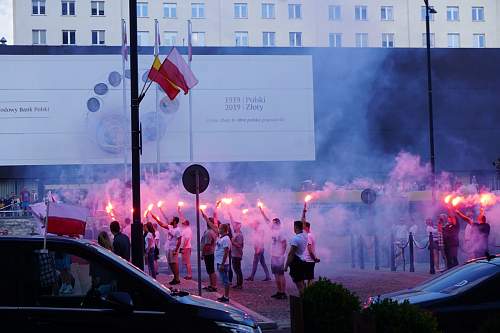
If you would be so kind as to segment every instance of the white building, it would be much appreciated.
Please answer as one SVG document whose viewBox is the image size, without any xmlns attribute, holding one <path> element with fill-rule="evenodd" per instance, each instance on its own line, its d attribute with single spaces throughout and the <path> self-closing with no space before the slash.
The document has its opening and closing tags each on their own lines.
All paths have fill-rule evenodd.
<svg viewBox="0 0 500 333">
<path fill-rule="evenodd" d="M 423 47 L 425 43 L 425 9 L 423 0 L 233 0 L 139 0 L 137 5 L 138 11 L 138 38 L 140 46 L 153 44 L 154 19 L 159 19 L 163 45 L 187 45 L 187 20 L 191 19 L 193 23 L 193 44 L 201 46 L 241 46 L 264 47 L 268 46 L 287 47 L 291 46 L 318 47 Z M 15 0 L 13 5 L 14 21 L 14 43 L 22 45 L 40 44 L 55 45 L 121 45 L 121 17 L 128 18 L 128 0 Z M 500 0 L 428 0 L 438 13 L 433 15 L 431 25 L 431 43 L 438 47 L 500 47 Z"/>
</svg>

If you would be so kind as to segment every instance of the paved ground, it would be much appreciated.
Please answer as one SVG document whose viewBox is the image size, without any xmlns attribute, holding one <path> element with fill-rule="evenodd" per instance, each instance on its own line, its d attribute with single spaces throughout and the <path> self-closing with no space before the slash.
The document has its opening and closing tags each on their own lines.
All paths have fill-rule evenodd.
<svg viewBox="0 0 500 333">
<path fill-rule="evenodd" d="M 371 269 L 364 270 L 345 268 L 341 268 L 330 273 L 326 276 L 331 280 L 342 284 L 357 294 L 363 302 L 367 297 L 411 287 L 431 277 L 429 274 L 425 273 L 423 269 L 418 272 L 413 273 L 405 272 L 392 272 L 385 270 L 376 271 Z M 285 300 L 276 300 L 270 297 L 275 291 L 275 285 L 274 281 L 261 281 L 265 277 L 257 274 L 255 281 L 251 282 L 245 281 L 243 290 L 231 290 L 230 298 L 235 306 L 241 305 L 275 322 L 281 330 L 275 331 L 285 333 L 290 325 L 289 301 Z M 197 283 L 194 281 L 183 281 L 179 288 L 197 295 Z M 287 288 L 289 294 L 297 294 L 295 287 L 287 275 Z M 216 299 L 217 295 L 213 293 L 203 292 L 202 296 L 212 299 Z M 171 279 L 170 275 L 162 274 L 160 278 L 161 282 L 166 283 Z M 203 286 L 207 282 L 202 276 Z M 162 271 L 168 274 L 167 270 Z"/>
</svg>

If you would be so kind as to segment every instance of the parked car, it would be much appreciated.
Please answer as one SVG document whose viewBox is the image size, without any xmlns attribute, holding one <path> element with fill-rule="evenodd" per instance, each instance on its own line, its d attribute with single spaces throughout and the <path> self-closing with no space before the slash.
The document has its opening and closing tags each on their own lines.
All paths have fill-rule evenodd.
<svg viewBox="0 0 500 333">
<path fill-rule="evenodd" d="M 413 288 L 396 292 L 381 295 L 376 298 L 370 298 L 368 303 L 381 299 L 390 299 L 400 302 L 407 300 L 412 303 L 435 314 L 442 329 L 446 332 L 474 332 L 486 319 L 500 316 L 500 255 L 474 260 L 450 270 L 436 277 Z"/>
<path fill-rule="evenodd" d="M 0 300 L 0 319 L 3 327 L 15 327 L 16 331 L 83 332 L 101 332 L 108 331 L 127 332 L 132 330 L 161 332 L 229 332 L 252 333 L 261 332 L 255 321 L 245 313 L 231 306 L 209 300 L 183 292 L 174 292 L 148 276 L 131 264 L 109 251 L 90 241 L 59 237 L 48 237 L 47 242 L 47 251 L 42 250 L 44 240 L 40 237 L 8 237 L 0 237 L 0 261 L 1 269 Z"/>
</svg>

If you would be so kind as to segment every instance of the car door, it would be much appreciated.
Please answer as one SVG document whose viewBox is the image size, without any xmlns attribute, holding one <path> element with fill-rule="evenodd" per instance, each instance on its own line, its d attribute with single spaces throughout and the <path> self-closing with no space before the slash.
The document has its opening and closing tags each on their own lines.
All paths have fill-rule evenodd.
<svg viewBox="0 0 500 333">
<path fill-rule="evenodd" d="M 16 327 L 19 323 L 20 315 L 19 317 L 18 302 L 18 278 L 20 274 L 17 263 L 17 253 L 15 250 L 14 243 L 0 240 L 0 261 L 1 273 L 0 284 L 0 323 L 5 327 Z"/>
<path fill-rule="evenodd" d="M 41 252 L 37 247 L 26 247 L 22 254 L 21 264 L 25 273 L 20 281 L 22 288 L 19 311 L 22 318 L 31 330 L 49 330 L 53 332 L 87 332 L 91 331 L 144 329 L 144 327 L 165 327 L 165 322 L 168 318 L 165 308 L 169 304 L 155 293 L 148 293 L 147 285 L 130 275 L 128 271 L 112 260 L 81 244 L 55 243 L 48 242 L 48 253 Z M 114 305 L 103 299 L 116 292 L 128 294 L 134 303 L 133 309 Z"/>
</svg>

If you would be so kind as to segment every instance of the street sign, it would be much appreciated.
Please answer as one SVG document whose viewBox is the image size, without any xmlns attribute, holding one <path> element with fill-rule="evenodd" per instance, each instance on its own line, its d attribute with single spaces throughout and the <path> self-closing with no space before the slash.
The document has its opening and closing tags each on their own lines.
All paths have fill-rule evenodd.
<svg viewBox="0 0 500 333">
<path fill-rule="evenodd" d="M 374 203 L 376 201 L 377 195 L 375 191 L 371 189 L 366 189 L 361 192 L 361 200 L 366 204 L 370 205 Z"/>
<path fill-rule="evenodd" d="M 182 181 L 185 189 L 190 193 L 195 194 L 199 194 L 204 192 L 208 187 L 210 179 L 209 178 L 209 174 L 207 170 L 202 166 L 197 164 L 193 164 L 186 168 L 183 174 Z M 199 186 L 198 192 L 196 191 L 197 183 L 196 176 L 198 173 L 199 181 L 198 187 Z"/>
</svg>

